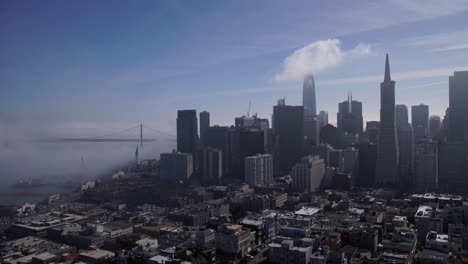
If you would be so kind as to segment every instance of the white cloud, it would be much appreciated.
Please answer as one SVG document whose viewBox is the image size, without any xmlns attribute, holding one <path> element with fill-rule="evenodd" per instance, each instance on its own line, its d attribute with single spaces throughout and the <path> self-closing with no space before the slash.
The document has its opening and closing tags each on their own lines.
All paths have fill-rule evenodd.
<svg viewBox="0 0 468 264">
<path fill-rule="evenodd" d="M 413 47 L 422 47 L 429 48 L 430 51 L 439 52 L 455 50 L 464 49 L 468 48 L 467 38 L 468 40 L 468 31 L 464 31 L 460 31 L 448 32 L 426 35 L 408 38 L 400 41 L 400 46 Z"/>
<path fill-rule="evenodd" d="M 400 72 L 392 73 L 391 75 L 393 80 L 397 81 L 402 80 L 410 80 L 427 78 L 438 77 L 447 77 L 453 74 L 454 71 L 468 70 L 468 66 L 453 66 L 449 67 L 432 69 L 414 71 Z M 374 75 L 355 77 L 349 78 L 345 78 L 330 80 L 325 80 L 317 83 L 317 85 L 322 86 L 328 86 L 350 84 L 358 84 L 374 82 L 379 82 L 383 81 L 383 73 L 380 75 Z"/>
<path fill-rule="evenodd" d="M 282 71 L 275 76 L 275 81 L 294 81 L 301 80 L 307 73 L 314 73 L 323 72 L 342 65 L 347 58 L 353 58 L 363 56 L 371 55 L 371 46 L 365 43 L 361 43 L 351 50 L 345 51 L 341 49 L 341 42 L 337 39 L 329 39 L 327 40 L 321 40 L 313 42 L 306 46 L 295 51 L 284 60 Z"/>
<path fill-rule="evenodd" d="M 432 0 L 415 0 L 411 1 L 403 0 L 394 0 L 392 3 L 402 12 L 407 11 L 413 15 L 413 17 L 406 18 L 409 20 L 421 20 L 444 16 L 453 15 L 460 13 L 468 9 L 468 2 L 464 0 L 452 0 L 448 1 Z"/>
<path fill-rule="evenodd" d="M 396 82 L 406 80 L 415 80 L 439 77 L 445 77 L 447 80 L 443 81 L 432 82 L 410 87 L 415 89 L 429 87 L 448 83 L 448 76 L 452 75 L 456 71 L 468 70 L 468 65 L 464 66 L 454 66 L 442 68 L 428 69 L 424 70 L 401 72 L 392 72 L 392 79 L 396 81 Z M 343 78 L 328 80 L 323 80 L 316 83 L 318 87 L 335 86 L 374 83 L 377 85 L 383 81 L 384 73 L 377 75 L 371 75 L 347 78 Z M 231 90 L 225 90 L 203 94 L 199 94 L 198 96 L 208 96 L 231 95 L 259 93 L 263 93 L 269 91 L 294 90 L 298 90 L 302 89 L 301 87 L 293 84 L 284 85 L 263 87 L 250 88 Z"/>
<path fill-rule="evenodd" d="M 452 45 L 436 48 L 432 50 L 434 51 L 448 51 L 464 49 L 468 49 L 468 44 L 461 44 L 459 45 Z"/>
<path fill-rule="evenodd" d="M 370 55 L 372 54 L 372 50 L 371 45 L 364 43 L 359 43 L 356 47 L 349 51 L 347 54 L 351 56 L 365 56 Z"/>
</svg>

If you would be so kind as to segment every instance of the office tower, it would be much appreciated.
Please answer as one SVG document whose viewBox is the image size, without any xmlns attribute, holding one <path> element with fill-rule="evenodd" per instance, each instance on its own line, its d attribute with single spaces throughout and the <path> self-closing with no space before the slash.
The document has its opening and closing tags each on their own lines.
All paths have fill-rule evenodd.
<svg viewBox="0 0 468 264">
<path fill-rule="evenodd" d="M 397 130 L 401 128 L 402 127 L 407 127 L 409 126 L 408 115 L 408 109 L 406 105 L 400 104 L 395 106 L 395 112 L 396 124 Z"/>
<path fill-rule="evenodd" d="M 374 183 L 375 179 L 375 172 L 377 152 L 377 146 L 375 143 L 371 143 L 368 139 L 362 139 L 359 144 L 359 173 L 356 179 L 355 184 L 361 187 L 372 187 Z"/>
<path fill-rule="evenodd" d="M 264 133 L 264 143 L 267 147 L 269 139 L 268 136 L 269 123 L 268 119 L 260 118 L 257 117 L 257 113 L 252 116 L 246 116 L 236 117 L 235 120 L 235 127 L 256 128 L 261 129 Z"/>
<path fill-rule="evenodd" d="M 313 75 L 313 74 L 308 74 L 304 77 L 303 88 L 303 98 L 304 116 L 307 117 L 315 117 L 316 115 L 316 104 L 315 83 Z"/>
<path fill-rule="evenodd" d="M 414 162 L 414 139 L 413 128 L 409 125 L 408 118 L 408 110 L 406 105 L 401 104 L 395 106 L 395 113 L 397 133 L 398 142 L 399 150 L 399 170 L 401 185 L 405 190 L 409 190 L 413 184 Z"/>
<path fill-rule="evenodd" d="M 201 144 L 203 147 L 205 143 L 204 140 L 206 131 L 210 126 L 210 113 L 206 111 L 202 111 L 199 115 L 200 115 L 200 138 Z"/>
<path fill-rule="evenodd" d="M 258 154 L 258 155 L 246 157 L 244 158 L 245 166 L 245 181 L 250 187 L 259 186 L 268 186 L 273 180 L 273 160 L 272 155 L 268 154 Z"/>
<path fill-rule="evenodd" d="M 435 138 L 436 138 L 440 135 L 441 125 L 441 119 L 440 117 L 436 115 L 432 115 L 429 120 L 429 136 L 434 139 Z"/>
<path fill-rule="evenodd" d="M 413 128 L 408 125 L 406 126 L 402 126 L 397 129 L 398 140 L 399 150 L 399 166 L 400 178 L 402 185 L 402 187 L 406 187 L 406 190 L 409 190 L 412 185 L 414 184 L 413 180 L 414 170 L 414 143 Z"/>
<path fill-rule="evenodd" d="M 395 115 L 395 82 L 391 80 L 388 53 L 386 59 L 384 80 L 381 84 L 381 98 L 380 121 L 380 125 L 377 156 L 376 171 L 376 180 L 375 184 L 378 186 L 399 187 L 399 175 L 398 171 L 399 167 L 399 154 Z"/>
<path fill-rule="evenodd" d="M 332 176 L 331 187 L 335 189 L 344 190 L 348 190 L 350 189 L 352 184 L 352 180 L 349 174 L 338 170 L 334 170 Z"/>
<path fill-rule="evenodd" d="M 343 151 L 343 172 L 347 173 L 352 176 L 351 177 L 353 183 L 356 182 L 355 176 L 356 178 L 359 172 L 358 155 L 359 154 L 357 149 L 353 147 L 349 147 L 344 150 Z"/>
<path fill-rule="evenodd" d="M 343 150 L 341 149 L 330 149 L 329 154 L 329 161 L 327 165 L 328 166 L 333 167 L 341 171 L 343 170 Z"/>
<path fill-rule="evenodd" d="M 315 85 L 314 78 L 312 74 L 308 74 L 304 77 L 303 88 L 303 98 L 304 124 L 303 126 L 304 132 L 303 136 L 305 137 L 308 144 L 316 145 L 319 141 L 319 126 L 317 118 L 316 107 L 316 102 Z"/>
<path fill-rule="evenodd" d="M 268 119 L 264 118 L 258 118 L 256 113 L 252 116 L 246 116 L 244 115 L 240 117 L 236 117 L 235 120 L 235 127 L 254 127 L 259 128 L 263 130 L 267 130 L 269 127 L 269 123 Z"/>
<path fill-rule="evenodd" d="M 440 138 L 444 140 L 445 142 L 448 138 L 449 140 L 449 127 L 450 129 L 449 121 L 450 109 L 448 108 L 446 108 L 445 112 L 444 117 L 441 123 L 440 136 Z"/>
<path fill-rule="evenodd" d="M 200 157 L 200 161 L 201 179 L 203 183 L 208 184 L 220 184 L 223 176 L 223 157 L 222 150 L 217 149 L 209 147 L 204 147 L 201 151 Z"/>
<path fill-rule="evenodd" d="M 183 153 L 191 153 L 192 155 L 194 167 L 194 171 L 197 171 L 197 161 L 198 133 L 198 128 L 196 110 L 179 110 L 177 118 L 177 151 Z"/>
<path fill-rule="evenodd" d="M 304 130 L 304 137 L 306 141 L 307 144 L 311 145 L 315 145 L 319 143 L 319 131 L 320 131 L 317 119 L 317 117 L 307 116 L 305 116 L 304 119 L 304 126 L 303 124 Z"/>
<path fill-rule="evenodd" d="M 299 161 L 303 154 L 304 136 L 304 106 L 292 106 L 279 104 L 273 108 L 274 125 L 273 129 L 276 139 L 274 162 L 275 167 L 284 172 L 288 172 L 297 161 Z"/>
<path fill-rule="evenodd" d="M 328 125 L 328 112 L 326 111 L 320 111 L 318 116 L 317 117 L 318 127 L 319 129 L 325 126 L 326 125 Z"/>
<path fill-rule="evenodd" d="M 160 154 L 160 176 L 161 180 L 165 181 L 169 181 L 173 182 L 183 180 L 187 180 L 191 178 L 193 174 L 193 163 L 192 154 L 188 153 L 182 153 L 173 151 L 172 153 L 164 153 Z"/>
<path fill-rule="evenodd" d="M 427 105 L 421 104 L 416 106 L 412 106 L 412 125 L 414 133 L 415 141 L 418 141 L 419 139 L 426 138 L 428 135 L 429 117 L 429 106 Z"/>
<path fill-rule="evenodd" d="M 339 131 L 343 133 L 359 134 L 363 132 L 363 125 L 362 106 L 362 102 L 352 100 L 352 95 L 348 95 L 348 100 L 343 102 L 339 103 L 339 107 L 337 115 L 337 126 Z"/>
<path fill-rule="evenodd" d="M 205 146 L 214 148 L 222 151 L 223 165 L 223 174 L 229 174 L 230 170 L 230 152 L 228 136 L 229 127 L 225 126 L 219 126 L 215 125 L 217 126 L 212 126 L 207 129 L 205 135 Z"/>
<path fill-rule="evenodd" d="M 413 184 L 414 162 L 414 135 L 413 128 L 409 125 L 408 118 L 408 110 L 406 105 L 401 104 L 395 106 L 395 113 L 397 133 L 398 142 L 399 150 L 399 170 L 401 185 L 405 190 L 409 190 Z"/>
<path fill-rule="evenodd" d="M 323 126 L 320 131 L 320 143 L 325 143 L 330 145 L 335 148 L 337 147 L 338 143 L 338 131 L 336 127 L 330 124 L 326 124 L 328 125 Z"/>
<path fill-rule="evenodd" d="M 445 143 L 440 143 L 438 147 L 439 151 L 438 155 L 439 163 L 439 189 L 444 192 L 455 193 L 467 193 L 468 187 L 468 148 L 468 143 L 460 142 L 449 142 Z"/>
<path fill-rule="evenodd" d="M 323 158 L 326 167 L 329 167 L 330 157 L 330 152 L 334 149 L 328 144 L 318 144 L 320 145 L 313 146 L 311 150 L 310 155 L 315 156 L 319 156 L 322 160 Z"/>
<path fill-rule="evenodd" d="M 423 139 L 418 141 L 415 146 L 415 191 L 421 193 L 436 191 L 438 188 L 438 155 L 437 142 L 429 139 Z"/>
<path fill-rule="evenodd" d="M 273 130 L 273 128 L 269 128 L 266 133 L 267 140 L 266 141 L 265 152 L 271 154 L 275 153 L 274 152 L 276 139 Z"/>
<path fill-rule="evenodd" d="M 468 142 L 468 105 L 467 101 L 468 95 L 468 71 L 459 71 L 454 73 L 454 75 L 449 77 L 449 121 L 449 140 L 453 142 Z"/>
<path fill-rule="evenodd" d="M 228 136 L 230 165 L 230 174 L 235 178 L 240 179 L 244 179 L 244 174 L 245 170 L 244 165 L 244 158 L 250 156 L 258 154 L 265 154 L 264 135 L 264 131 L 258 128 L 250 127 L 252 128 L 235 127 L 231 127 L 228 132 Z"/>
<path fill-rule="evenodd" d="M 380 122 L 376 121 L 369 121 L 367 122 L 366 123 L 366 133 L 369 140 L 373 143 L 377 143 L 378 141 L 378 137 L 380 129 Z"/>
<path fill-rule="evenodd" d="M 341 133 L 343 134 L 338 134 L 338 137 L 337 148 L 342 149 L 346 149 L 347 147 L 354 146 L 359 140 L 359 134 L 347 133 Z"/>
<path fill-rule="evenodd" d="M 292 187 L 295 191 L 299 191 L 316 192 L 320 186 L 320 184 L 325 173 L 325 166 L 324 161 L 317 156 L 308 156 L 302 158 L 299 162 L 294 165 L 291 172 L 292 181 Z"/>
</svg>

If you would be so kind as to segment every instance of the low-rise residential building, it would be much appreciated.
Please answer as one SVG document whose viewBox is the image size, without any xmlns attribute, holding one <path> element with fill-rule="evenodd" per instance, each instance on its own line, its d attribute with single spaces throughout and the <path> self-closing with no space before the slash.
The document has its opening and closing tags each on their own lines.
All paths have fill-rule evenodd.
<svg viewBox="0 0 468 264">
<path fill-rule="evenodd" d="M 312 248 L 311 246 L 294 246 L 293 240 L 283 240 L 280 244 L 276 243 L 271 243 L 267 246 L 269 246 L 269 259 L 271 263 L 286 264 L 308 264 L 311 262 Z"/>
<path fill-rule="evenodd" d="M 215 236 L 216 245 L 216 249 L 221 252 L 227 254 L 242 257 L 246 256 L 251 249 L 254 241 L 254 238 L 250 230 L 244 228 L 240 225 L 224 224 L 219 226 Z"/>
</svg>

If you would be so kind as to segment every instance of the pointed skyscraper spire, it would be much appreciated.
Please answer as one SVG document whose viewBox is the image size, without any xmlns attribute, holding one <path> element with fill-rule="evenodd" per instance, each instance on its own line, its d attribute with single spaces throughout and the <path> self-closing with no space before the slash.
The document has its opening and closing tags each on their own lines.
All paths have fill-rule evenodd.
<svg viewBox="0 0 468 264">
<path fill-rule="evenodd" d="M 375 186 L 394 188 L 400 188 L 399 165 L 399 152 L 398 137 L 396 128 L 395 113 L 395 82 L 391 80 L 388 53 L 386 57 L 384 81 L 380 85 L 380 97 L 381 101 L 380 110 L 380 122 L 376 163 L 375 172 Z"/>
<path fill-rule="evenodd" d="M 388 52 L 386 55 L 385 72 L 384 82 L 391 81 L 390 68 L 389 63 Z"/>
</svg>

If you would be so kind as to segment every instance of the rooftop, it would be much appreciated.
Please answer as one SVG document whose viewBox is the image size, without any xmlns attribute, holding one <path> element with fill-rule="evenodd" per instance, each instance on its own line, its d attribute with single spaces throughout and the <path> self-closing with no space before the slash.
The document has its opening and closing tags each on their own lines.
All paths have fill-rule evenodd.
<svg viewBox="0 0 468 264">
<path fill-rule="evenodd" d="M 314 215 L 320 211 L 320 208 L 310 207 L 303 207 L 303 208 L 295 212 L 296 215 L 305 216 L 312 216 Z"/>
<path fill-rule="evenodd" d="M 428 218 L 432 216 L 433 211 L 432 207 L 428 206 L 420 205 L 422 206 L 419 206 L 418 210 L 415 215 L 416 218 Z"/>
<path fill-rule="evenodd" d="M 93 259 L 100 259 L 108 257 L 113 257 L 115 254 L 112 252 L 104 250 L 98 249 L 96 250 L 85 251 L 80 253 L 79 254 L 79 255 L 85 257 Z"/>
</svg>

